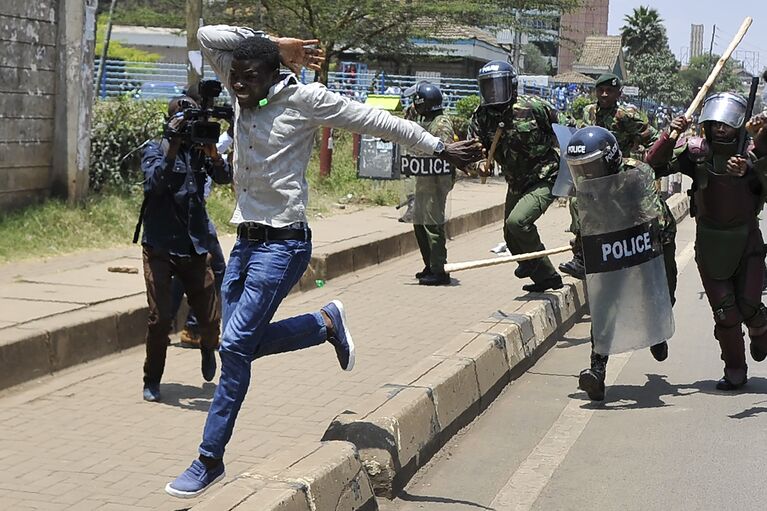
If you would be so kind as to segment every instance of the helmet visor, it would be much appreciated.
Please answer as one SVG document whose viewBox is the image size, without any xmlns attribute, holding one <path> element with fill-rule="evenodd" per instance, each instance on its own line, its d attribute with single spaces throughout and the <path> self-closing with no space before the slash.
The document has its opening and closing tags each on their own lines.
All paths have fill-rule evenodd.
<svg viewBox="0 0 767 511">
<path fill-rule="evenodd" d="M 483 76 L 478 82 L 480 92 L 481 102 L 484 105 L 493 105 L 506 103 L 512 99 L 514 91 L 514 81 L 509 72 L 499 72 Z"/>
<path fill-rule="evenodd" d="M 574 179 L 575 188 L 583 180 L 596 178 L 606 176 L 612 173 L 608 167 L 603 157 L 603 151 L 595 151 L 589 154 L 575 156 L 568 154 L 566 158 L 569 167 Z"/>
<path fill-rule="evenodd" d="M 720 97 L 714 97 L 710 99 L 704 104 L 699 120 L 700 123 L 711 121 L 721 122 L 735 128 L 741 128 L 745 119 L 745 112 L 746 106 L 732 98 L 724 96 Z"/>
</svg>

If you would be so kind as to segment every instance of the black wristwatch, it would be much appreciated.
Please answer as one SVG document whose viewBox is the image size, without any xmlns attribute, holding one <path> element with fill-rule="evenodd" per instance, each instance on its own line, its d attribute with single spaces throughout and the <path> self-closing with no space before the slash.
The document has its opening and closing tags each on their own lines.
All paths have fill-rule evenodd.
<svg viewBox="0 0 767 511">
<path fill-rule="evenodd" d="M 434 156 L 440 156 L 444 153 L 445 149 L 445 143 L 440 140 L 437 145 L 434 151 Z"/>
</svg>

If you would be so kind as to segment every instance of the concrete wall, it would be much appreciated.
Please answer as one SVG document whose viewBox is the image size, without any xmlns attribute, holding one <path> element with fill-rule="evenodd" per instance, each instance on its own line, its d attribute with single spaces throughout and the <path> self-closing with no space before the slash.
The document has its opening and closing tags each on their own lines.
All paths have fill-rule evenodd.
<svg viewBox="0 0 767 511">
<path fill-rule="evenodd" d="M 0 5 L 0 210 L 15 208 L 55 195 L 76 199 L 82 197 L 87 189 L 87 176 L 89 144 L 90 110 L 92 100 L 91 71 L 96 0 L 4 0 Z"/>
</svg>

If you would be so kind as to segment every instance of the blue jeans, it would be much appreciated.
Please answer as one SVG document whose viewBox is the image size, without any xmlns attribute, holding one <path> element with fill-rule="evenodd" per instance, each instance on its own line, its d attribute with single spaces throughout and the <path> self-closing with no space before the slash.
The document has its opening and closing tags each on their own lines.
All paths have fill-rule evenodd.
<svg viewBox="0 0 767 511">
<path fill-rule="evenodd" d="M 272 319 L 279 305 L 307 268 L 311 255 L 311 242 L 300 240 L 254 242 L 238 238 L 232 250 L 222 286 L 222 333 L 219 351 L 221 360 L 221 375 L 208 414 L 199 451 L 202 455 L 218 459 L 223 458 L 225 447 L 232 435 L 234 424 L 250 383 L 252 361 L 263 356 L 297 350 L 321 344 L 326 341 L 327 333 L 323 318 L 319 312 L 300 315 L 272 323 Z"/>
</svg>

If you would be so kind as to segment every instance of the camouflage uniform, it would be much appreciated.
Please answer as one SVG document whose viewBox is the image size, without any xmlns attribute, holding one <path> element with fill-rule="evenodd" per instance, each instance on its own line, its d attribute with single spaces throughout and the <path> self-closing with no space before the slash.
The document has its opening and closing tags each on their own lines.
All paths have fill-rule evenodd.
<svg viewBox="0 0 767 511">
<path fill-rule="evenodd" d="M 454 174 L 442 176 L 415 177 L 415 196 L 413 216 L 414 229 L 419 248 L 425 265 L 433 273 L 444 273 L 444 269 L 447 259 L 445 227 L 446 217 L 445 211 L 448 193 L 452 190 L 455 178 Z M 422 121 L 418 123 L 431 134 L 438 137 L 446 144 L 454 142 L 454 132 L 452 123 L 446 115 L 439 115 L 430 121 Z"/>
<path fill-rule="evenodd" d="M 494 156 L 508 184 L 505 206 L 504 238 L 511 253 L 516 254 L 538 251 L 544 249 L 534 222 L 543 214 L 554 199 L 551 190 L 557 176 L 559 165 L 559 155 L 556 149 L 557 141 L 551 125 L 558 121 L 557 114 L 552 105 L 537 97 L 521 94 L 511 108 L 501 111 L 481 106 L 473 114 L 469 128 L 469 138 L 477 137 L 489 152 L 499 122 L 503 122 L 505 126 Z M 530 276 L 537 283 L 558 276 L 548 257 L 537 260 Z"/>
</svg>

